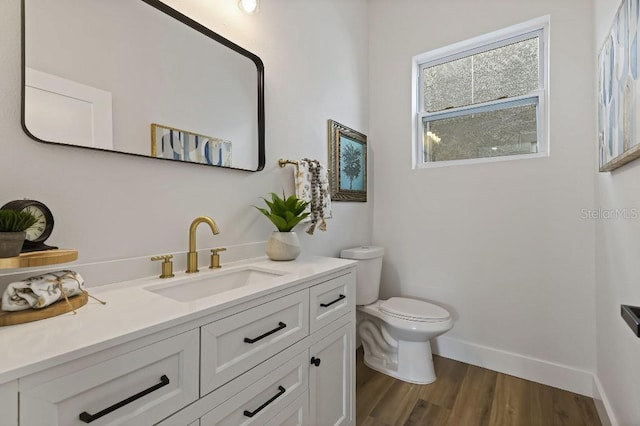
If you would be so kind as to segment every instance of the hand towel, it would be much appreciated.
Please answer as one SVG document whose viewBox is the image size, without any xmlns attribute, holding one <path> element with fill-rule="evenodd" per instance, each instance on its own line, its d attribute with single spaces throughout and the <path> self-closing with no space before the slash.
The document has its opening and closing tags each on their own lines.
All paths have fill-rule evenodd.
<svg viewBox="0 0 640 426">
<path fill-rule="evenodd" d="M 43 308 L 63 299 L 85 292 L 83 287 L 84 281 L 82 277 L 76 272 L 68 270 L 62 270 L 28 278 L 22 281 L 14 282 L 9 284 L 2 297 L 2 310 L 7 311 L 19 311 L 33 308 L 38 309 Z"/>
<path fill-rule="evenodd" d="M 326 167 L 316 160 L 305 158 L 298 161 L 295 176 L 295 182 L 296 196 L 300 199 L 310 202 L 307 211 L 311 213 L 304 222 L 311 222 L 311 226 L 305 231 L 313 236 L 317 223 L 320 223 L 319 227 L 321 231 L 326 231 L 326 221 L 324 220 L 332 217 L 328 175 Z"/>
</svg>

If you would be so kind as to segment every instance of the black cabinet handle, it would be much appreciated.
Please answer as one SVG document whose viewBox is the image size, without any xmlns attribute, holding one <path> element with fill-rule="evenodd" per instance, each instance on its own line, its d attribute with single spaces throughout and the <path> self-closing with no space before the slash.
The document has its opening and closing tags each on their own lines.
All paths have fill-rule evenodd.
<svg viewBox="0 0 640 426">
<path fill-rule="evenodd" d="M 310 361 L 311 364 L 317 366 L 315 367 L 319 367 L 321 360 L 319 358 L 313 357 L 312 357 Z"/>
<path fill-rule="evenodd" d="M 325 304 L 325 303 L 320 304 L 321 307 L 328 307 L 346 298 L 346 296 L 342 294 L 340 294 L 339 297 L 331 302 Z"/>
<path fill-rule="evenodd" d="M 169 384 L 170 382 L 169 378 L 165 374 L 160 377 L 161 382 L 132 396 L 113 405 L 93 415 L 86 412 L 86 411 L 79 414 L 79 420 L 85 423 L 90 423 L 98 419 L 143 397 Z"/>
<path fill-rule="evenodd" d="M 279 322 L 278 327 L 255 338 L 244 338 L 244 342 L 252 344 L 264 338 L 285 328 L 286 324 L 282 322 Z"/>
<path fill-rule="evenodd" d="M 244 411 L 244 416 L 249 417 L 253 417 L 267 406 L 273 402 L 279 397 L 285 393 L 286 389 L 282 386 L 278 386 L 279 392 L 274 396 L 264 403 L 262 405 L 252 412 L 247 410 Z"/>
</svg>

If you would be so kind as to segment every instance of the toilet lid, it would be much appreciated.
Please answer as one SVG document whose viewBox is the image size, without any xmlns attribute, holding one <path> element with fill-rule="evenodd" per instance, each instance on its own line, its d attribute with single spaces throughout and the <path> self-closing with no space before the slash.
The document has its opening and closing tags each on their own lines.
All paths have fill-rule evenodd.
<svg viewBox="0 0 640 426">
<path fill-rule="evenodd" d="M 398 297 L 394 297 L 385 301 L 380 304 L 380 310 L 385 313 L 397 317 L 418 321 L 443 321 L 450 318 L 449 312 L 441 307 L 424 301 L 413 299 Z"/>
</svg>

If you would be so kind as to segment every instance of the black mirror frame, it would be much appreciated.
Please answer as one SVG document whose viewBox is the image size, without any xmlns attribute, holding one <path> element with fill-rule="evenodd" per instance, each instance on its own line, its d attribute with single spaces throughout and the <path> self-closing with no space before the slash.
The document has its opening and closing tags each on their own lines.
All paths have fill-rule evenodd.
<svg viewBox="0 0 640 426">
<path fill-rule="evenodd" d="M 228 167 L 212 166 L 219 168 L 255 172 L 263 170 L 265 165 L 265 116 L 264 93 L 264 65 L 261 59 L 256 55 L 213 31 L 196 21 L 158 0 L 140 0 L 147 4 L 234 51 L 248 58 L 255 64 L 257 71 L 257 83 L 258 97 L 257 101 L 258 139 L 258 165 L 255 170 Z M 26 82 L 25 74 L 26 70 L 26 52 L 25 39 L 26 29 L 25 6 L 26 0 L 21 0 L 21 54 L 22 78 L 21 99 L 22 103 L 21 112 L 21 124 L 24 131 L 29 137 L 39 142 L 60 145 L 64 145 L 93 150 L 129 155 L 146 158 L 150 158 L 176 162 L 175 160 L 119 151 L 111 151 L 106 149 L 67 144 L 60 142 L 42 140 L 31 133 L 26 126 L 25 100 Z M 211 165 L 178 161 L 180 163 L 192 164 L 212 167 Z"/>
</svg>

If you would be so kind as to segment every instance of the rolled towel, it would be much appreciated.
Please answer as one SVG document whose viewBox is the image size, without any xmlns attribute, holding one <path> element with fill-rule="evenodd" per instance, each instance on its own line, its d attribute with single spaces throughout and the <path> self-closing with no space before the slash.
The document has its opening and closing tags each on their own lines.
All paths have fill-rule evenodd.
<svg viewBox="0 0 640 426">
<path fill-rule="evenodd" d="M 68 270 L 62 270 L 28 278 L 22 281 L 14 282 L 9 284 L 2 297 L 2 310 L 7 311 L 19 311 L 33 308 L 38 309 L 43 308 L 63 299 L 77 295 L 86 291 L 83 289 L 84 281 L 80 274 L 74 271 Z"/>
</svg>

